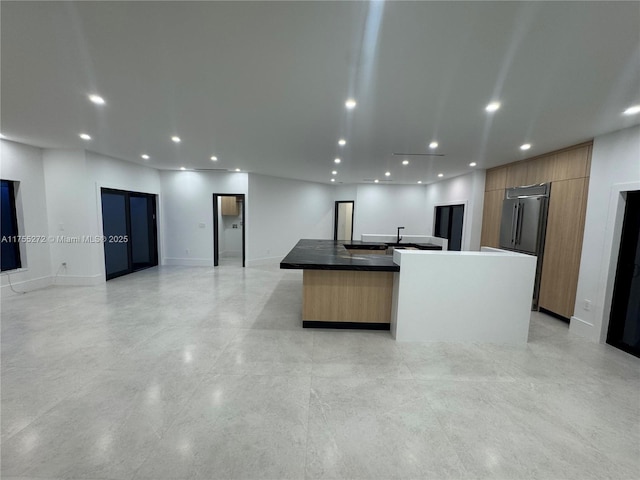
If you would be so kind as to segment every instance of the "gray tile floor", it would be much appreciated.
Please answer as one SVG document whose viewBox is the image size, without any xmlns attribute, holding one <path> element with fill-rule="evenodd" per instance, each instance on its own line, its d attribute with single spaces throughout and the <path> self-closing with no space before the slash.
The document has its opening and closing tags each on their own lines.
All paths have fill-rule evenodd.
<svg viewBox="0 0 640 480">
<path fill-rule="evenodd" d="M 223 266 L 217 269 L 170 267 L 150 269 L 91 288 L 55 287 L 2 299 L 2 479 L 248 479 L 252 478 L 437 479 L 638 479 L 640 470 L 640 361 L 608 346 L 591 344 L 570 336 L 565 323 L 534 312 L 528 346 L 519 348 L 493 345 L 398 344 L 385 332 L 304 330 L 300 327 L 301 271 Z"/>
</svg>

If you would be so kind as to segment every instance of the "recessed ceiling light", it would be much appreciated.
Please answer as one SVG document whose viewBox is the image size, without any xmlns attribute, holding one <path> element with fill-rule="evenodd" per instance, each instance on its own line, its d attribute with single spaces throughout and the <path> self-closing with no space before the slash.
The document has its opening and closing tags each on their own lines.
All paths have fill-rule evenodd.
<svg viewBox="0 0 640 480">
<path fill-rule="evenodd" d="M 494 112 L 498 110 L 501 106 L 500 102 L 490 102 L 485 108 L 486 111 L 489 112 Z"/>
<path fill-rule="evenodd" d="M 422 184 L 422 181 L 419 181 L 416 183 L 421 184 Z"/>
<path fill-rule="evenodd" d="M 1 132 L 0 135 L 0 139 L 2 139 L 6 138 Z"/>
<path fill-rule="evenodd" d="M 333 178 L 331 178 L 331 182 L 335 182 L 335 179 Z"/>
<path fill-rule="evenodd" d="M 386 173 L 385 171 L 385 176 L 387 176 L 387 177 L 391 175 L 391 174 L 388 170 Z"/>
<path fill-rule="evenodd" d="M 99 105 L 103 105 L 106 103 L 104 99 L 100 96 L 95 94 L 91 94 L 90 96 L 89 94 L 89 100 L 93 103 Z"/>
<path fill-rule="evenodd" d="M 437 148 L 439 144 L 437 143 L 439 142 L 433 141 L 429 144 L 429 148 L 433 149 Z"/>
<path fill-rule="evenodd" d="M 340 164 L 341 163 L 341 159 L 339 158 L 335 158 L 334 161 L 336 164 Z"/>
<path fill-rule="evenodd" d="M 439 178 L 440 176 L 440 178 L 444 176 L 444 174 L 443 173 L 439 173 L 438 176 Z"/>
<path fill-rule="evenodd" d="M 338 172 L 334 170 L 335 171 L 330 172 L 333 174 L 331 175 L 337 175 Z"/>
<path fill-rule="evenodd" d="M 471 167 L 475 167 L 477 164 L 476 162 L 472 162 L 468 165 Z"/>
<path fill-rule="evenodd" d="M 409 164 L 409 160 L 406 159 L 402 161 L 403 166 L 404 165 L 408 165 Z"/>
<path fill-rule="evenodd" d="M 380 180 L 376 179 L 375 178 L 374 183 L 379 183 L 379 181 Z"/>
<path fill-rule="evenodd" d="M 79 133 L 80 138 L 84 140 L 91 140 L 91 136 L 85 133 L 81 133 L 80 135 Z"/>
<path fill-rule="evenodd" d="M 236 172 L 240 172 L 242 170 L 240 168 L 236 168 L 235 170 Z"/>
<path fill-rule="evenodd" d="M 346 108 L 351 110 L 355 108 L 357 104 L 355 100 L 353 98 L 349 98 L 345 103 Z"/>
<path fill-rule="evenodd" d="M 212 161 L 216 161 L 219 159 L 215 156 L 211 156 L 210 158 Z"/>
<path fill-rule="evenodd" d="M 141 157 L 143 159 L 147 160 L 151 157 L 147 154 L 142 154 Z"/>
<path fill-rule="evenodd" d="M 527 143 L 526 143 L 520 146 L 521 151 L 522 150 L 529 150 L 531 148 L 531 144 Z"/>
<path fill-rule="evenodd" d="M 176 136 L 172 136 L 171 139 L 172 141 L 176 143 L 180 143 L 181 141 L 180 137 Z"/>
<path fill-rule="evenodd" d="M 187 169 L 184 167 L 180 167 L 181 172 L 182 171 L 185 171 Z"/>
<path fill-rule="evenodd" d="M 340 139 L 338 142 L 339 145 L 341 146 L 345 146 L 346 144 L 346 140 L 344 139 Z"/>
<path fill-rule="evenodd" d="M 623 113 L 625 115 L 634 115 L 640 113 L 640 105 L 635 105 L 626 109 Z"/>
</svg>

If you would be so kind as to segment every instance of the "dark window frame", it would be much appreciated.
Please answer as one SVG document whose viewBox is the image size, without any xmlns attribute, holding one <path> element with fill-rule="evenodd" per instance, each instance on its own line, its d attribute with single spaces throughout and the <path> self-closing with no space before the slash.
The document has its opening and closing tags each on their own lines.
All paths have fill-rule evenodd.
<svg viewBox="0 0 640 480">
<path fill-rule="evenodd" d="M 3 231 L 1 233 L 2 237 L 16 237 L 20 235 L 18 227 L 18 221 L 16 203 L 16 182 L 2 179 L 0 182 L 3 189 L 6 185 L 9 190 L 9 206 L 11 218 L 11 231 L 7 232 Z M 20 249 L 20 244 L 13 238 L 7 243 L 3 243 L 3 248 L 12 248 L 12 256 L 8 257 L 15 260 L 11 266 L 5 266 L 5 262 L 7 259 L 6 254 L 2 254 L 2 265 L 0 265 L 0 270 L 3 272 L 9 272 L 23 268 Z"/>
<path fill-rule="evenodd" d="M 465 215 L 466 205 L 463 203 L 455 203 L 457 204 L 439 205 L 434 206 L 434 227 L 433 231 L 435 236 L 439 238 L 444 238 L 448 240 L 448 249 L 451 250 L 451 243 L 454 207 L 462 207 L 462 226 L 460 234 L 460 252 L 462 249 L 464 238 L 464 233 Z M 444 209 L 448 209 L 447 228 L 447 234 L 443 237 L 438 235 L 440 228 L 441 218 L 440 211 L 444 212 Z"/>
</svg>

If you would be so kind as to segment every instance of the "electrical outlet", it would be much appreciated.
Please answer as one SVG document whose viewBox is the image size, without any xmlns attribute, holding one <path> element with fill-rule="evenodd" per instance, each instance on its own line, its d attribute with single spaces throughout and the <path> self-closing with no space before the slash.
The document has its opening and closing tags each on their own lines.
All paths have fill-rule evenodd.
<svg viewBox="0 0 640 480">
<path fill-rule="evenodd" d="M 590 311 L 592 307 L 592 301 L 587 299 L 585 299 L 584 302 L 584 307 L 583 307 L 585 311 Z"/>
</svg>

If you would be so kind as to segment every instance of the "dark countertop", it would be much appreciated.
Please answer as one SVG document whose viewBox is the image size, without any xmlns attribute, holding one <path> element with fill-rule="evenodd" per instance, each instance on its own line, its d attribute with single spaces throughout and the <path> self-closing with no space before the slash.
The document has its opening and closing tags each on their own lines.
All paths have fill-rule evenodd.
<svg viewBox="0 0 640 480">
<path fill-rule="evenodd" d="M 375 250 L 385 250 L 388 246 L 384 243 L 352 241 L 316 240 L 308 239 L 301 239 L 280 264 L 281 269 L 343 270 L 369 271 L 400 272 L 400 267 L 393 262 L 393 255 L 377 254 L 358 254 L 358 249 Z M 440 247 L 432 244 L 407 244 L 423 249 L 440 249 Z M 344 246 L 351 247 L 350 251 Z"/>
</svg>

